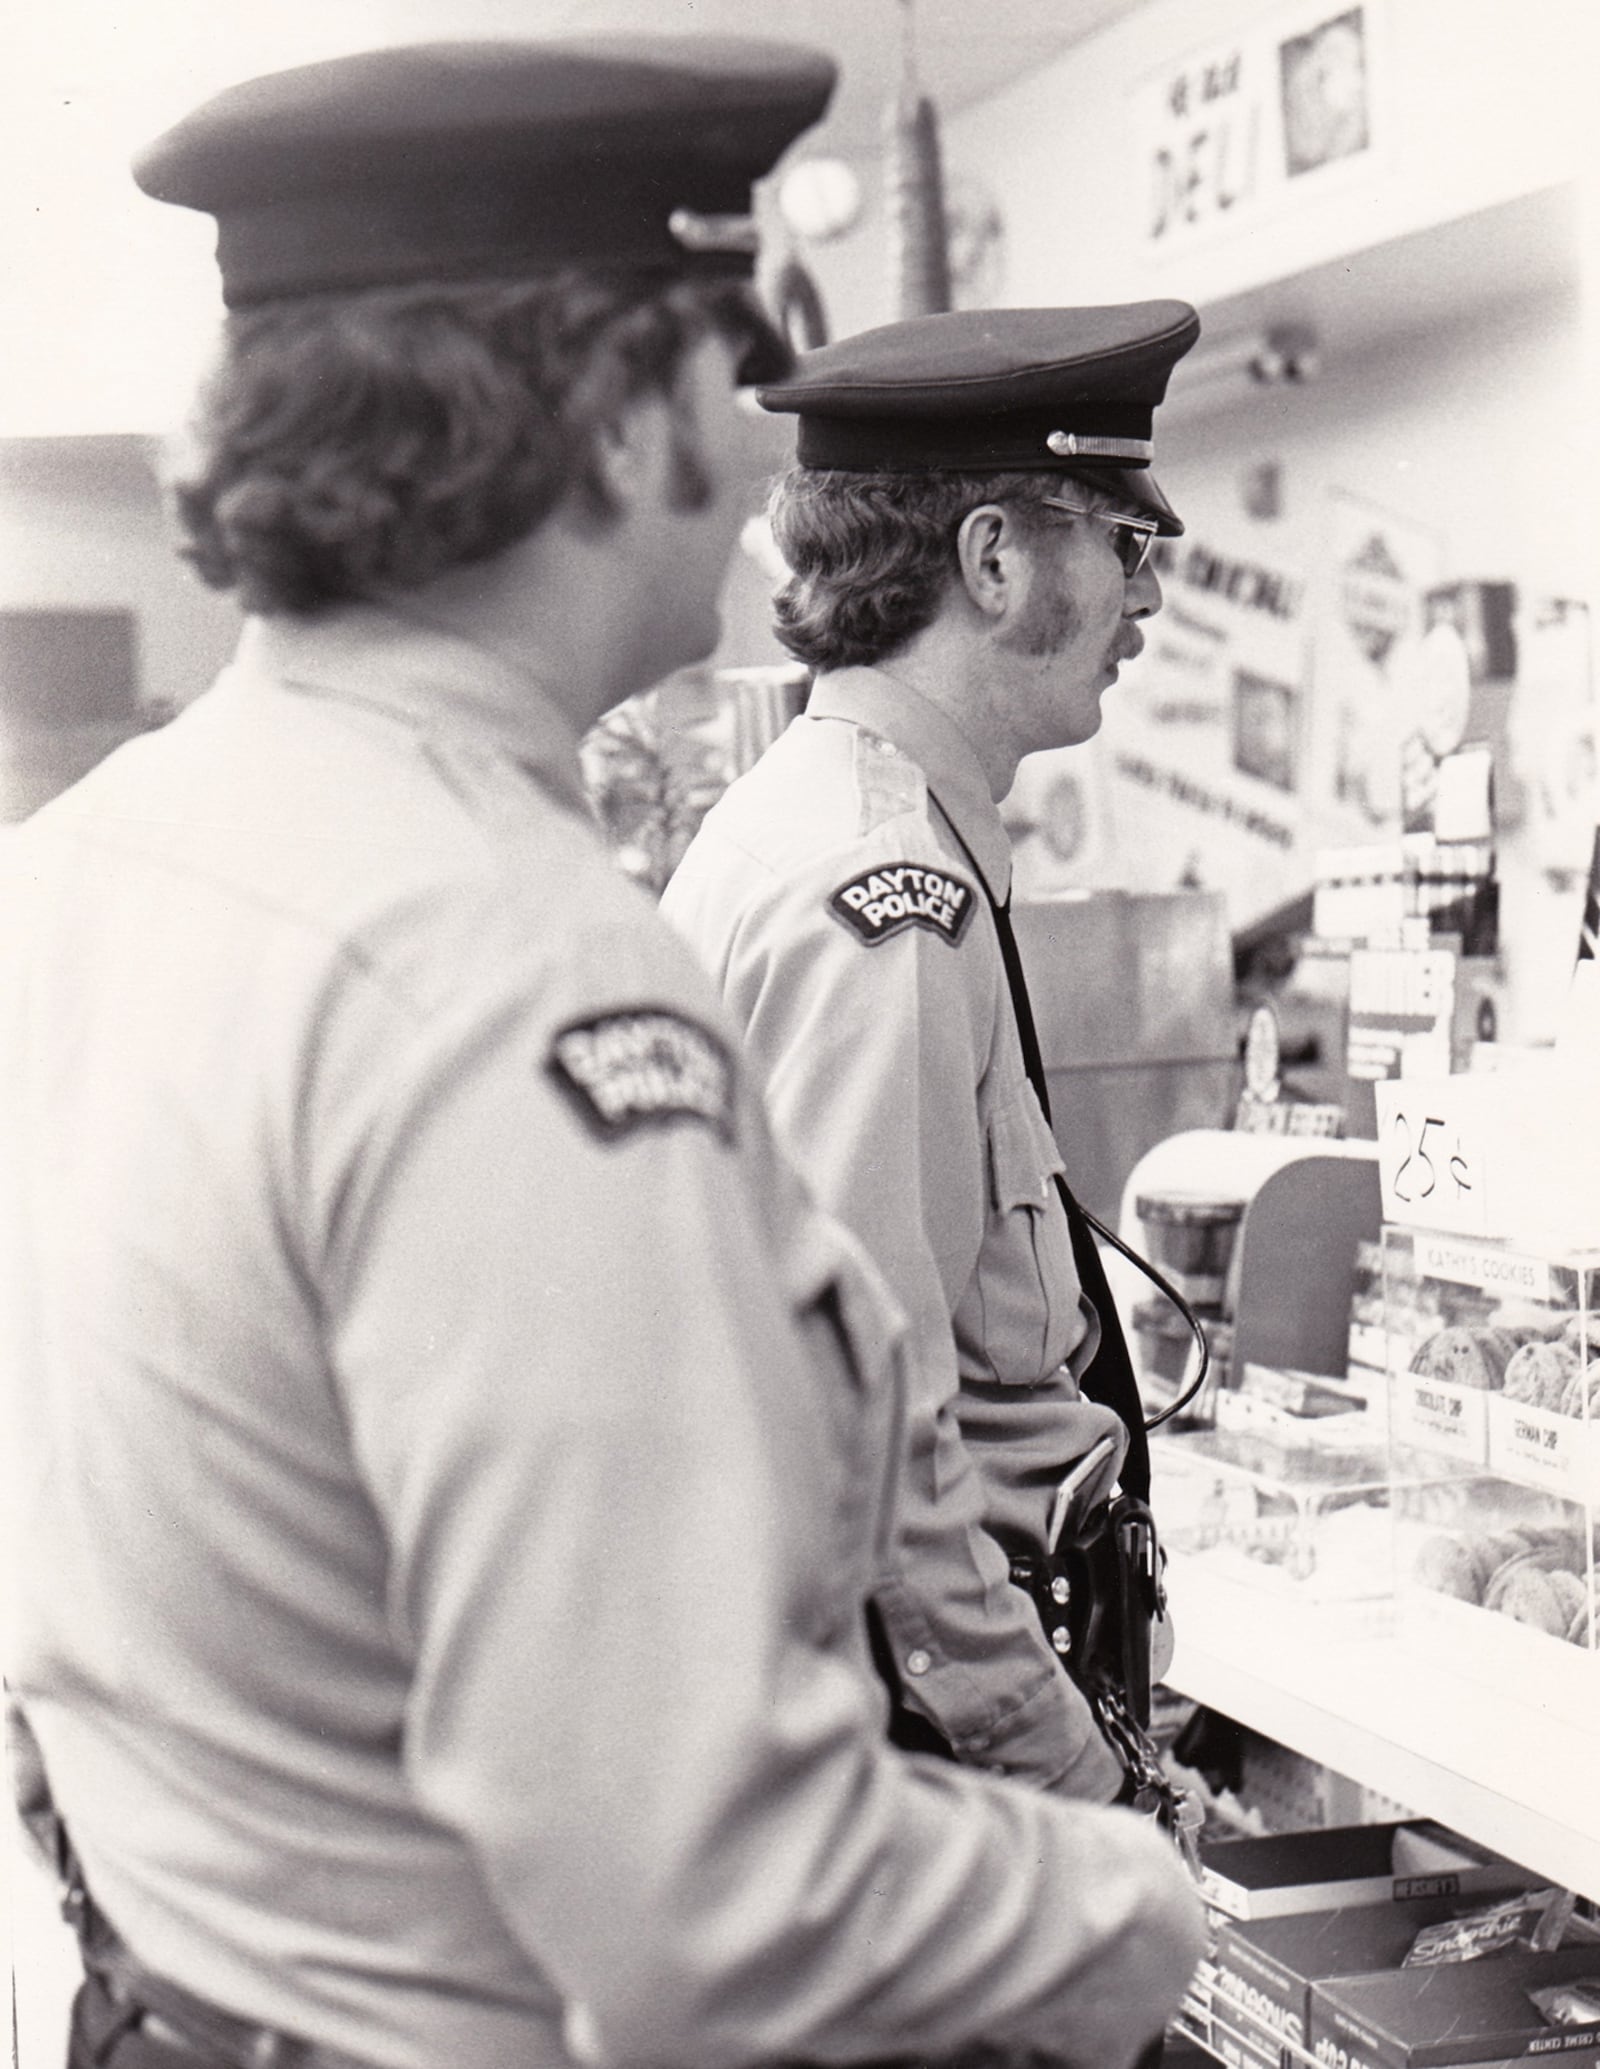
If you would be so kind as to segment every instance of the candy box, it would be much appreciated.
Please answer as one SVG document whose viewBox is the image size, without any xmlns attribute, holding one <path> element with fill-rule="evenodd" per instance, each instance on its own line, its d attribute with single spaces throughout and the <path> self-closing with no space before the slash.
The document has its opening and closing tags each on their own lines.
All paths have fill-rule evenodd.
<svg viewBox="0 0 1600 2069">
<path fill-rule="evenodd" d="M 1202 1845 L 1201 1892 L 1214 1913 L 1237 1920 L 1255 1920 L 1335 1908 L 1504 1892 L 1534 1886 L 1537 1876 L 1430 1821 L 1402 1822 L 1323 1828 L 1253 1838 L 1214 1840 Z"/>
<path fill-rule="evenodd" d="M 1450 1918 L 1454 1907 L 1448 1899 L 1437 1899 L 1339 1908 L 1222 1926 L 1217 1935 L 1212 2005 L 1213 2032 L 1232 2031 L 1241 2051 L 1271 2062 L 1278 2046 L 1307 2046 L 1309 1992 L 1316 1980 L 1398 1967 L 1421 1927 Z"/>
<path fill-rule="evenodd" d="M 1445 2066 L 1557 2055 L 1593 2057 L 1600 2044 L 1600 2024 L 1556 2025 L 1545 2018 L 1527 1993 L 1561 1983 L 1600 1978 L 1600 1946 L 1590 1942 L 1540 1954 L 1516 1950 L 1465 1963 L 1319 1980 L 1311 1986 L 1307 2042 L 1327 2069 L 1441 2069 Z"/>
</svg>

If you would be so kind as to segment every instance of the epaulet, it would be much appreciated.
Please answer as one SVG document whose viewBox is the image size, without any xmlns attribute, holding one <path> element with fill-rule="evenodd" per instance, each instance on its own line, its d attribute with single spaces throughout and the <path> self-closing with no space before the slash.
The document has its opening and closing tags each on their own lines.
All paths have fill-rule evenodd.
<svg viewBox="0 0 1600 2069">
<path fill-rule="evenodd" d="M 891 743 L 870 732 L 859 729 L 854 741 L 854 772 L 859 810 L 858 832 L 866 833 L 894 818 L 925 809 L 927 781 L 921 769 Z"/>
</svg>

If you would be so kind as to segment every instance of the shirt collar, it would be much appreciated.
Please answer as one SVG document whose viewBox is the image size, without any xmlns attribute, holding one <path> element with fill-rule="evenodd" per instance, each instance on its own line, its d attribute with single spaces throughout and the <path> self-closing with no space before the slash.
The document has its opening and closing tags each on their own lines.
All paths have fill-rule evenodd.
<svg viewBox="0 0 1600 2069">
<path fill-rule="evenodd" d="M 428 731 L 458 731 L 490 739 L 559 799 L 584 809 L 577 728 L 544 686 L 461 636 L 421 625 L 379 605 L 342 605 L 306 618 L 273 615 L 246 620 L 237 659 L 245 671 L 267 674 L 300 690 L 359 703 L 408 719 Z"/>
<path fill-rule="evenodd" d="M 1010 841 L 973 744 L 949 716 L 923 696 L 875 668 L 850 668 L 827 673 L 816 681 L 806 707 L 806 718 L 847 720 L 856 723 L 892 745 L 922 769 L 933 797 L 968 850 L 995 901 L 1004 903 L 1009 893 L 1011 868 Z"/>
</svg>

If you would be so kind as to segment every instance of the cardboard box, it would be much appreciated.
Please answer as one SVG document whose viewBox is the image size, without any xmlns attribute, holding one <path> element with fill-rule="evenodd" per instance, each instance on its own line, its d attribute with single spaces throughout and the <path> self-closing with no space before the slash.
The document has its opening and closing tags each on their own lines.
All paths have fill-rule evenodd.
<svg viewBox="0 0 1600 2069">
<path fill-rule="evenodd" d="M 1257 2053 L 1269 2058 L 1283 2044 L 1303 2050 L 1308 2047 L 1310 1990 L 1314 1982 L 1328 1978 L 1361 1975 L 1398 1967 L 1422 1927 L 1450 1918 L 1460 1906 L 1446 1897 L 1418 1901 L 1354 1906 L 1223 1925 L 1216 1936 L 1213 2017 L 1254 2038 Z"/>
<path fill-rule="evenodd" d="M 1213 1841 L 1202 1849 L 1201 1888 L 1208 1905 L 1228 1918 L 1252 1920 L 1359 1905 L 1409 1902 L 1433 1897 L 1497 1893 L 1538 1886 L 1540 1878 L 1432 1822 L 1417 1820 L 1347 1827 L 1332 1827 L 1258 1838 Z"/>
<path fill-rule="evenodd" d="M 1515 1949 L 1465 1964 L 1411 1969 L 1318 1981 L 1311 1991 L 1308 2029 L 1311 2048 L 1320 2060 L 1347 2069 L 1441 2069 L 1453 2065 L 1580 2054 L 1592 2060 L 1600 2046 L 1600 2025 L 1563 2026 L 1546 2023 L 1526 1992 L 1561 1981 L 1600 1978 L 1600 1946 L 1588 1943 L 1541 1955 Z"/>
</svg>

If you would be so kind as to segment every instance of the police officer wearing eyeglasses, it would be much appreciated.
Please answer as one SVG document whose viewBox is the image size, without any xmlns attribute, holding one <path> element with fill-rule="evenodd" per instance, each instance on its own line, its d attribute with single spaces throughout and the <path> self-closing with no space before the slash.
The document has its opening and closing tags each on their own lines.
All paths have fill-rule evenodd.
<svg viewBox="0 0 1600 2069">
<path fill-rule="evenodd" d="M 147 190 L 217 217 L 227 334 L 174 485 L 191 559 L 246 606 L 243 640 L 224 678 L 164 730 L 121 750 L 14 836 L 0 922 L 0 1363 L 22 1547 L 8 1682 L 29 1727 L 30 1813 L 53 1795 L 88 1969 L 71 2036 L 77 2069 L 550 2069 L 939 2056 L 979 2037 L 1117 2069 L 1174 2008 L 1199 1945 L 1196 1903 L 1169 1848 L 1140 1822 L 909 1759 L 888 1745 L 863 1611 L 891 1529 L 901 1324 L 855 1244 L 785 1174 L 727 1019 L 688 951 L 608 860 L 578 782 L 578 738 L 608 705 L 715 644 L 717 589 L 762 466 L 737 387 L 788 362 L 750 295 L 750 187 L 827 102 L 831 63 L 771 46 L 648 38 L 416 46 L 330 61 L 229 89 L 143 154 Z"/>
<path fill-rule="evenodd" d="M 769 515 L 790 576 L 776 602 L 779 638 L 816 672 L 806 712 L 710 813 L 669 888 L 663 907 L 704 959 L 759 1063 L 780 1134 L 823 1200 L 865 1240 L 914 1322 L 918 1379 L 896 1557 L 875 1595 L 881 1662 L 897 1692 L 900 1737 L 1068 1795 L 1108 1801 L 1128 1792 L 1127 1776 L 1007 1575 L 1011 1560 L 1039 1552 L 1054 1484 L 1103 1437 L 1112 1442 L 1083 1499 L 1144 1474 L 1143 1434 L 1124 1354 L 1112 1386 L 1095 1384 L 1121 1345 L 1102 1277 L 1091 1300 L 1080 1281 L 1099 1265 L 1054 1182 L 1061 1160 L 1027 1064 L 1009 932 L 1010 847 L 998 810 L 1026 753 L 1085 742 L 1162 596 L 1147 556 L 1153 539 L 1183 529 L 1150 472 L 1154 411 L 1199 325 L 1184 303 L 956 313 L 896 323 L 812 352 L 761 401 L 798 419 L 797 464 L 776 488 Z"/>
</svg>

